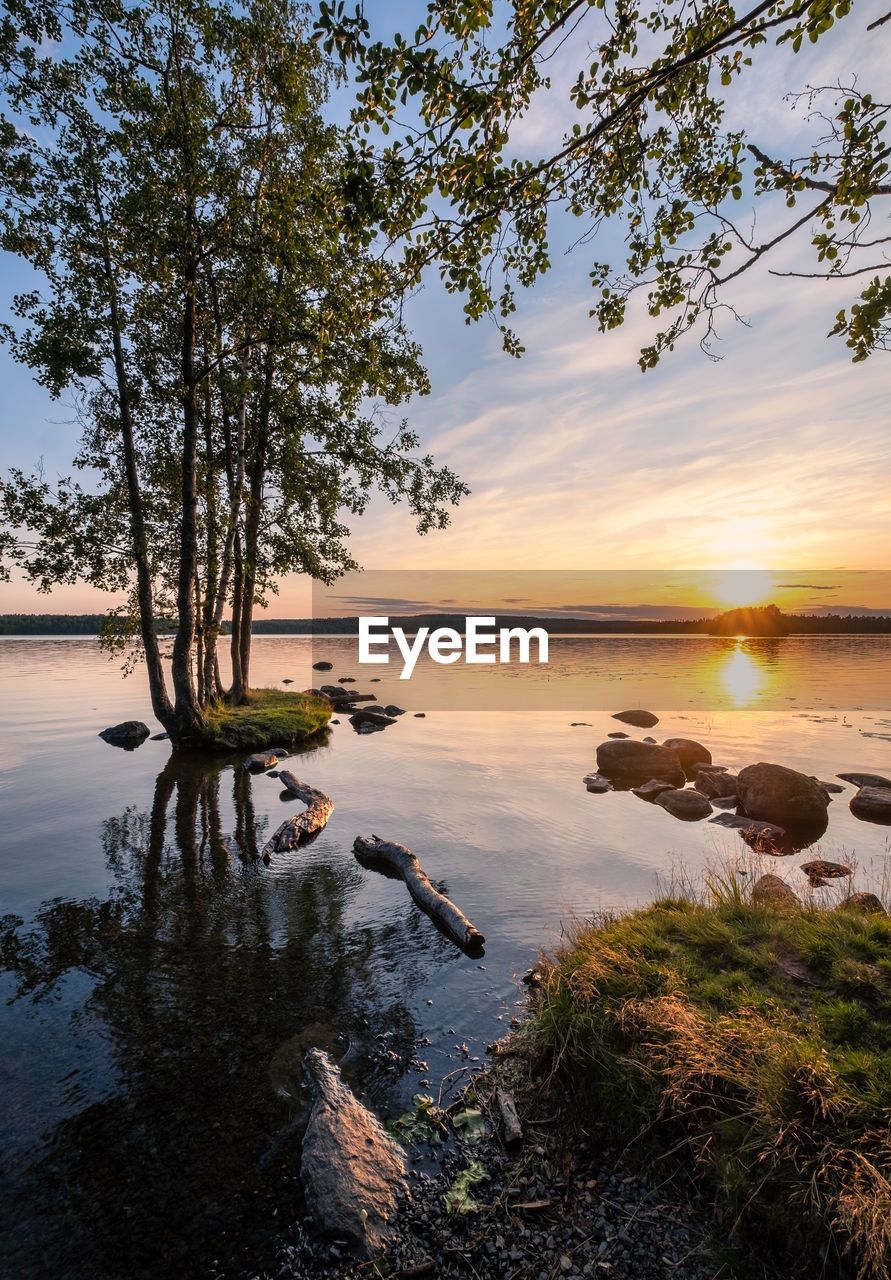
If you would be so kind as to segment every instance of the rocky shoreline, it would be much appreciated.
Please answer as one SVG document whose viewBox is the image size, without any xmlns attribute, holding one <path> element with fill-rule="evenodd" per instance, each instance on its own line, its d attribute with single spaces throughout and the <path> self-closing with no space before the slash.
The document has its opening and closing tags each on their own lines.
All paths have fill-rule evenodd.
<svg viewBox="0 0 891 1280">
<path fill-rule="evenodd" d="M 263 1271 L 258 1280 L 347 1280 L 383 1276 L 412 1280 L 435 1276 L 445 1280 L 631 1280 L 710 1280 L 732 1273 L 724 1269 L 727 1231 L 691 1178 L 656 1166 L 648 1170 L 632 1170 L 599 1130 L 572 1124 L 564 1116 L 524 1117 L 527 1134 L 521 1149 L 510 1150 L 494 1132 L 475 1144 L 454 1142 L 444 1151 L 435 1173 L 416 1166 L 409 1171 L 410 1201 L 397 1216 L 395 1236 L 383 1256 L 354 1260 L 344 1242 L 324 1240 L 314 1233 L 310 1218 L 295 1226 L 291 1239 L 282 1241 L 275 1267 Z M 478 1207 L 466 1213 L 447 1210 L 446 1200 L 467 1168 L 480 1168 L 485 1174 L 470 1192 Z M 767 1280 L 778 1280 L 780 1273 L 762 1267 L 753 1273 Z M 421 1152 L 408 1147 L 409 1157 L 425 1162 Z"/>
</svg>

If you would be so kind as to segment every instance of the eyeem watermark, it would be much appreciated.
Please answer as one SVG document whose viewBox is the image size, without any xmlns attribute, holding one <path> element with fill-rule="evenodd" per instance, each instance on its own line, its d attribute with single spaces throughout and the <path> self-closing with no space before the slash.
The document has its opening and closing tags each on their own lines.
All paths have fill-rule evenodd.
<svg viewBox="0 0 891 1280">
<path fill-rule="evenodd" d="M 486 664 L 518 662 L 528 664 L 531 660 L 532 641 L 537 641 L 537 663 L 542 664 L 548 661 L 548 633 L 544 628 L 502 627 L 495 631 L 496 620 L 494 616 L 466 616 L 464 634 L 454 628 L 445 626 L 432 629 L 425 625 L 419 627 L 412 641 L 401 626 L 390 627 L 389 617 L 360 617 L 358 618 L 359 632 L 358 663 L 389 664 L 389 652 L 372 652 L 373 648 L 388 650 L 390 639 L 394 640 L 404 662 L 399 679 L 409 679 L 425 646 L 433 662 L 446 665 L 458 662 L 462 656 L 466 664 Z"/>
</svg>

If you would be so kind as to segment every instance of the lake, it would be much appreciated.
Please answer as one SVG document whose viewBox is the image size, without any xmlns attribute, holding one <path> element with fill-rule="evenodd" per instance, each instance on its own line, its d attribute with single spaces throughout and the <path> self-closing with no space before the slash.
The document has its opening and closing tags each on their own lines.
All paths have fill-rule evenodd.
<svg viewBox="0 0 891 1280">
<path fill-rule="evenodd" d="M 143 719 L 155 730 L 141 668 L 125 681 L 89 638 L 0 638 L 0 928 L 1 1232 L 5 1276 L 113 1280 L 172 1275 L 244 1277 L 258 1274 L 280 1235 L 299 1229 L 304 1213 L 298 1176 L 302 1050 L 316 1043 L 336 1053 L 352 1086 L 385 1117 L 399 1113 L 419 1089 L 437 1096 L 463 1084 L 522 1004 L 521 976 L 575 918 L 651 900 L 672 879 L 726 863 L 752 875 L 757 860 L 737 834 L 706 822 L 684 823 L 626 792 L 590 795 L 582 783 L 606 734 L 624 729 L 609 713 L 642 705 L 661 717 L 653 735 L 695 737 L 731 770 L 764 759 L 828 779 L 845 769 L 891 773 L 891 641 L 884 637 L 795 637 L 770 641 L 657 636 L 552 638 L 548 669 L 422 667 L 409 683 L 394 668 L 358 668 L 353 639 L 259 636 L 253 641 L 253 684 L 306 686 L 351 676 L 408 712 L 383 732 L 360 737 L 344 719 L 286 767 L 334 799 L 334 816 L 314 843 L 264 864 L 256 855 L 277 825 L 301 806 L 283 799 L 276 780 L 246 773 L 240 758 L 179 762 L 162 741 L 126 753 L 99 740 L 98 730 L 128 718 Z M 429 874 L 487 937 L 484 958 L 464 956 L 413 904 L 403 884 L 357 864 L 351 850 L 355 835 L 373 833 L 408 844 Z M 828 832 L 808 853 L 856 866 L 857 888 L 883 889 L 891 829 L 858 821 L 847 809 L 852 787 L 832 802 Z M 838 889 L 808 890 L 801 854 L 782 859 L 781 871 L 800 892 L 831 902 Z M 321 656 L 335 664 L 323 677 L 309 668 Z"/>
</svg>

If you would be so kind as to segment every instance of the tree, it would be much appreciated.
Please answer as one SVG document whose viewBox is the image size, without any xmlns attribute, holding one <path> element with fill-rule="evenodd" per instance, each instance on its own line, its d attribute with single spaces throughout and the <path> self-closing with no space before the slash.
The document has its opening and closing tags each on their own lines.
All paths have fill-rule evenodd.
<svg viewBox="0 0 891 1280">
<path fill-rule="evenodd" d="M 251 615 L 256 595 L 274 585 L 273 575 L 296 567 L 330 577 L 350 564 L 339 512 L 361 510 L 373 486 L 408 500 L 423 529 L 447 522 L 447 506 L 467 491 L 452 473 L 412 454 L 417 442 L 405 426 L 387 443 L 366 397 L 397 403 L 427 384 L 416 349 L 400 326 L 394 274 L 340 241 L 341 140 L 319 117 L 328 76 L 317 49 L 301 37 L 301 12 L 287 0 L 257 0 L 243 11 L 199 0 L 129 7 L 86 4 L 65 17 L 76 50 L 66 59 L 42 55 L 26 41 L 0 49 L 12 116 L 2 120 L 3 245 L 39 270 L 45 287 L 14 300 L 24 327 L 5 326 L 13 352 L 56 397 L 65 389 L 77 393 L 86 430 L 74 465 L 97 474 L 97 484 L 14 475 L 1 489 L 4 549 L 43 587 L 80 578 L 114 590 L 130 582 L 155 713 L 178 745 L 201 740 L 204 704 L 222 691 L 215 646 L 226 604 L 233 602 L 233 697 L 244 697 L 247 688 Z M 177 619 L 169 696 L 157 640 L 158 616 L 172 609 Z M 272 488 L 275 531 L 262 527 Z M 21 527 L 35 530 L 37 543 L 26 546 L 17 535 Z"/>
<path fill-rule="evenodd" d="M 648 313 L 663 324 L 641 354 L 641 368 L 651 367 L 701 320 L 707 350 L 727 284 L 763 259 L 779 263 L 775 273 L 858 281 L 860 296 L 837 312 L 831 333 L 842 335 L 857 362 L 891 341 L 891 287 L 887 251 L 888 144 L 884 132 L 890 106 L 857 85 L 816 86 L 797 94 L 814 137 L 797 156 L 778 156 L 768 142 L 730 125 L 724 95 L 757 76 L 769 42 L 781 46 L 789 84 L 802 43 L 818 41 L 838 20 L 850 21 L 851 0 L 762 0 L 741 13 L 724 0 L 667 0 L 649 9 L 624 0 L 450 0 L 433 0 L 413 37 L 376 41 L 361 10 L 349 17 L 345 0 L 322 0 L 319 28 L 326 48 L 354 64 L 359 87 L 352 206 L 358 223 L 376 219 L 393 238 L 407 238 L 406 262 L 414 273 L 436 260 L 448 289 L 465 293 L 468 320 L 491 312 L 506 320 L 514 309 L 513 280 L 527 286 L 549 268 L 549 217 L 556 206 L 587 222 L 578 240 L 588 245 L 608 219 L 624 222 L 625 270 L 592 261 L 593 315 L 602 331 L 622 324 L 631 295 L 643 289 Z M 549 91 L 578 118 L 535 159 L 518 154 L 514 141 L 517 126 Z M 745 193 L 769 211 L 764 234 L 745 228 L 737 213 Z M 418 119 L 393 142 L 376 148 L 368 134 L 389 133 L 406 104 Z M 553 84 L 549 76 L 577 48 L 583 66 Z M 800 265 L 801 246 L 808 241 L 813 265 Z M 515 337 L 503 327 L 507 349 L 520 351 Z M 872 22 L 868 30 L 880 29 L 891 14 Z"/>
</svg>

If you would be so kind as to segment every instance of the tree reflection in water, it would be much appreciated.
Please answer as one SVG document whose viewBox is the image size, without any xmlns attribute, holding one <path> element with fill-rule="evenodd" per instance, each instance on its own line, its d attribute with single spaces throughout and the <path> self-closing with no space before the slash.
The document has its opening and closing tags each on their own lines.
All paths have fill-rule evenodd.
<svg viewBox="0 0 891 1280">
<path fill-rule="evenodd" d="M 298 875 L 271 876 L 258 860 L 259 826 L 251 800 L 252 779 L 244 769 L 171 759 L 157 778 L 150 813 L 131 808 L 102 824 L 102 843 L 116 886 L 106 900 L 48 901 L 29 927 L 8 916 L 3 922 L 0 957 L 12 976 L 16 1001 L 37 1004 L 60 989 L 72 972 L 88 975 L 93 989 L 74 1019 L 85 1020 L 107 1042 L 115 1083 L 108 1096 L 70 1114 L 45 1135 L 35 1160 L 4 1197 L 7 1275 L 27 1278 L 48 1275 L 106 1280 L 202 1275 L 215 1262 L 228 1276 L 258 1269 L 275 1232 L 284 1232 L 303 1215 L 299 1168 L 300 1054 L 312 1043 L 341 1054 L 352 1041 L 354 1066 L 372 1098 L 384 1079 L 366 1055 L 378 1032 L 388 1031 L 401 1058 L 409 1056 L 416 1034 L 407 1003 L 412 979 L 400 980 L 400 997 L 389 996 L 383 975 L 401 953 L 431 944 L 392 925 L 350 929 L 346 914 L 363 875 L 346 848 L 330 860 L 307 858 Z M 233 786 L 235 836 L 223 835 L 221 787 Z"/>
</svg>

